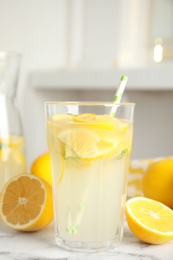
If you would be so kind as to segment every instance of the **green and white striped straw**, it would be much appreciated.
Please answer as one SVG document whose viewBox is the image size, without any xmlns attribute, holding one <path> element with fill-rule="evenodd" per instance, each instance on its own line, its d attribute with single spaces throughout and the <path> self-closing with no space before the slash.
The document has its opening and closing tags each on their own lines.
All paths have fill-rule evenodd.
<svg viewBox="0 0 173 260">
<path fill-rule="evenodd" d="M 122 76 L 120 80 L 120 83 L 119 84 L 113 100 L 114 104 L 116 104 L 120 103 L 125 87 L 127 82 L 128 78 L 127 76 Z M 114 106 L 111 111 L 111 116 L 114 117 L 116 112 L 117 107 L 115 106 Z"/>
</svg>

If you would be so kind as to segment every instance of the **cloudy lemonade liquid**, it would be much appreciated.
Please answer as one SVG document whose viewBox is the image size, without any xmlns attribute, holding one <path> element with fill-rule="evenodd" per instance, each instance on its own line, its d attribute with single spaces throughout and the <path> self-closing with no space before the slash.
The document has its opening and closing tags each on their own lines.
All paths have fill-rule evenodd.
<svg viewBox="0 0 173 260">
<path fill-rule="evenodd" d="M 21 136 L 11 135 L 9 135 L 5 137 L 0 137 L 0 186 L 0 191 L 2 190 L 3 186 L 9 179 L 18 174 L 22 172 L 26 171 L 26 163 L 24 151 L 24 138 Z"/>
<path fill-rule="evenodd" d="M 47 131 L 48 145 L 51 155 L 53 176 L 55 204 L 55 223 L 59 223 L 56 228 L 57 236 L 67 241 L 87 243 L 101 243 L 105 241 L 120 240 L 122 235 L 118 236 L 123 223 L 123 210 L 125 199 L 127 177 L 128 163 L 131 150 L 132 134 L 132 123 L 124 119 L 115 119 L 107 115 L 84 114 L 80 114 L 76 116 L 70 115 L 57 115 L 50 117 L 47 121 Z"/>
</svg>

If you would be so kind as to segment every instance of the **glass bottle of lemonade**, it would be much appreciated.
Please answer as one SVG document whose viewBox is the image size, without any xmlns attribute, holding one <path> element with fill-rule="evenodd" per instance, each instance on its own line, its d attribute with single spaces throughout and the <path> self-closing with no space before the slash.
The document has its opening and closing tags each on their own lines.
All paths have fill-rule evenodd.
<svg viewBox="0 0 173 260">
<path fill-rule="evenodd" d="M 5 182 L 15 175 L 22 172 L 26 170 L 25 152 L 24 145 L 24 140 L 22 127 L 21 123 L 20 116 L 15 100 L 15 96 L 16 92 L 18 75 L 20 65 L 21 55 L 17 53 L 0 51 L 0 193 Z"/>
</svg>

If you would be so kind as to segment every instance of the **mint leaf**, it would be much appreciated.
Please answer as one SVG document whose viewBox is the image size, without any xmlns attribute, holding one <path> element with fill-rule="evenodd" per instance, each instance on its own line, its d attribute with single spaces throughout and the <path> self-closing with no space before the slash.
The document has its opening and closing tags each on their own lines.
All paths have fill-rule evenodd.
<svg viewBox="0 0 173 260">
<path fill-rule="evenodd" d="M 68 233 L 73 235 L 77 233 L 79 225 L 74 225 L 76 226 L 70 225 L 66 228 L 66 232 L 68 232 Z"/>
<path fill-rule="evenodd" d="M 123 149 L 117 159 L 120 160 L 121 159 L 127 154 L 128 150 L 129 149 L 124 149 L 124 151 Z"/>
</svg>

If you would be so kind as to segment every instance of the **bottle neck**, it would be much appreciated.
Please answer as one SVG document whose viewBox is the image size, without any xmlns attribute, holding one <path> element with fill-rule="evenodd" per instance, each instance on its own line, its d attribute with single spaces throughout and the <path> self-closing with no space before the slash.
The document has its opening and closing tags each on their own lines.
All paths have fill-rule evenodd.
<svg viewBox="0 0 173 260">
<path fill-rule="evenodd" d="M 11 52 L 0 52 L 0 94 L 2 94 L 7 97 L 11 99 L 14 99 L 16 94 L 19 72 L 21 56 L 20 54 Z"/>
</svg>

